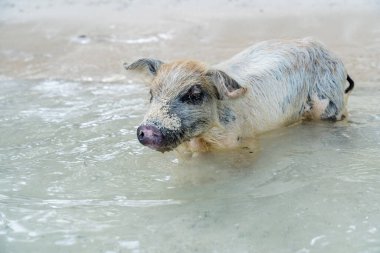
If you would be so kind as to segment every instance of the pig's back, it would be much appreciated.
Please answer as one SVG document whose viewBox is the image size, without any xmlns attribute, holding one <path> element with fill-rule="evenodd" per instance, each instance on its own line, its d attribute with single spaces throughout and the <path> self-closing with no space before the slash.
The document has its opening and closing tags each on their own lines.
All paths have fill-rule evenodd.
<svg viewBox="0 0 380 253">
<path fill-rule="evenodd" d="M 225 72 L 233 78 L 241 85 L 248 88 L 249 92 L 249 97 L 246 102 L 253 109 L 251 112 L 252 116 L 263 121 L 260 127 L 263 130 L 269 130 L 266 128 L 275 128 L 278 124 L 290 123 L 302 117 L 300 113 L 307 102 L 308 97 L 318 85 L 336 85 L 343 86 L 346 74 L 343 64 L 340 60 L 320 43 L 309 38 L 298 40 L 272 40 L 259 43 L 248 48 L 230 59 L 215 66 L 215 68 L 219 69 Z M 324 82 L 324 78 L 334 78 L 330 83 Z M 339 93 L 344 87 L 338 87 Z M 337 89 L 334 87 L 327 87 L 330 89 Z"/>
<path fill-rule="evenodd" d="M 333 67 L 337 65 L 343 65 L 340 60 L 323 45 L 319 42 L 310 38 L 306 38 L 298 40 L 275 40 L 265 41 L 254 45 L 237 54 L 230 59 L 215 66 L 216 68 L 224 71 L 237 81 L 243 85 L 253 84 L 252 80 L 272 78 L 279 80 L 287 76 L 301 72 L 304 74 L 312 74 L 319 71 L 323 68 Z"/>
</svg>

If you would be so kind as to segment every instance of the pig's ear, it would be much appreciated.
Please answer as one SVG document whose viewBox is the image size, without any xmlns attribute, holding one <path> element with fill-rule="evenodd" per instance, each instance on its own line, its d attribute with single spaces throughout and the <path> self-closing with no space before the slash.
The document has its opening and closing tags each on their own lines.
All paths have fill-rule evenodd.
<svg viewBox="0 0 380 253">
<path fill-rule="evenodd" d="M 245 94 L 245 93 L 247 89 L 246 88 L 241 86 L 232 78 L 222 71 L 218 70 L 209 70 L 206 74 L 206 76 L 212 84 L 216 87 L 217 93 L 217 97 L 220 99 L 233 99 L 238 98 Z"/>
<path fill-rule="evenodd" d="M 146 58 L 142 58 L 130 64 L 126 63 L 123 64 L 126 70 L 130 70 L 142 73 L 152 77 L 156 75 L 158 70 L 163 63 L 163 62 L 159 60 Z"/>
</svg>

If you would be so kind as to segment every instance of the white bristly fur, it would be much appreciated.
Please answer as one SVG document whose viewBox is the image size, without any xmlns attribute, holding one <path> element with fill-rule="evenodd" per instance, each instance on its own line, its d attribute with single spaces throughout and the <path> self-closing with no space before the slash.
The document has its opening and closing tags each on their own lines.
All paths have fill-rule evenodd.
<svg viewBox="0 0 380 253">
<path fill-rule="evenodd" d="M 346 111 L 347 96 L 344 95 L 347 73 L 341 60 L 329 51 L 321 43 L 309 38 L 300 40 L 286 41 L 275 40 L 262 42 L 247 49 L 228 60 L 213 67 L 225 72 L 248 90 L 241 99 L 219 101 L 228 105 L 236 114 L 237 120 L 226 128 L 222 126 L 213 128 L 202 135 L 201 139 L 212 144 L 216 148 L 226 148 L 240 145 L 237 137 L 252 137 L 260 133 L 296 122 L 305 117 L 313 119 L 319 119 L 323 113 L 329 100 L 335 103 L 339 112 L 337 119 L 339 120 Z M 288 104 L 281 104 L 288 96 L 292 101 Z M 311 99 L 312 108 L 308 103 L 308 99 Z M 317 96 L 323 95 L 326 99 L 321 99 Z M 304 107 L 303 113 L 299 112 Z"/>
<path fill-rule="evenodd" d="M 209 70 L 221 70 L 237 82 L 243 88 L 230 98 L 217 99 L 215 96 L 211 106 L 199 110 L 204 116 L 206 109 L 212 122 L 208 127 L 191 139 L 182 143 L 177 149 L 183 151 L 200 151 L 238 147 L 244 139 L 251 138 L 260 133 L 291 124 L 304 118 L 315 119 L 328 119 L 332 117 L 336 120 L 341 120 L 346 113 L 346 106 L 348 95 L 344 93 L 346 83 L 347 73 L 341 60 L 320 43 L 309 38 L 298 40 L 275 40 L 262 42 L 252 46 L 228 60 L 209 68 L 202 63 L 193 61 L 176 62 L 162 65 L 152 83 L 152 91 L 158 94 L 163 99 L 168 101 L 177 95 L 180 90 L 185 90 L 196 82 L 202 82 L 202 87 L 212 92 L 214 87 L 207 81 L 205 77 Z M 176 115 L 165 115 L 167 111 L 160 111 L 161 106 L 153 106 L 145 119 L 146 122 L 152 116 L 164 122 L 163 127 L 175 129 L 180 127 L 180 122 Z M 234 116 L 234 120 L 225 124 L 219 121 L 218 114 L 219 109 L 227 106 Z M 330 110 L 329 103 L 334 104 L 334 114 Z M 190 117 L 196 117 L 196 111 Z"/>
</svg>

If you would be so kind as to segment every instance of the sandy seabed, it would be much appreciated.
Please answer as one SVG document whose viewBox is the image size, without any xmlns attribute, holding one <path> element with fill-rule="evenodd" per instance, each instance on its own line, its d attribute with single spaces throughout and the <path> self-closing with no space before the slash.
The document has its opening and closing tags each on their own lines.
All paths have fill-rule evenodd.
<svg viewBox="0 0 380 253">
<path fill-rule="evenodd" d="M 82 252 L 120 253 L 125 252 L 193 252 L 380 253 L 380 111 L 380 2 L 344 0 L 306 1 L 223 0 L 219 1 L 181 0 L 146 1 L 62 0 L 16 1 L 0 0 L 0 252 Z M 307 122 L 271 132 L 260 137 L 260 151 L 254 154 L 246 152 L 230 152 L 182 162 L 172 153 L 162 154 L 145 148 L 136 141 L 136 127 L 141 121 L 148 105 L 148 88 L 126 74 L 122 64 L 145 56 L 168 61 L 179 59 L 195 59 L 214 64 L 226 59 L 252 44 L 263 40 L 297 38 L 311 36 L 321 41 L 340 56 L 356 85 L 349 102 L 349 120 L 337 123 Z"/>
</svg>

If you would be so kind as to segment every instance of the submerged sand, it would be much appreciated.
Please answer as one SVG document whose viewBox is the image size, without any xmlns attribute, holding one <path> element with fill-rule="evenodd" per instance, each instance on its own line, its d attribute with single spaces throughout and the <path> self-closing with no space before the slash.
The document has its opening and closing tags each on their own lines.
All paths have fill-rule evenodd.
<svg viewBox="0 0 380 253">
<path fill-rule="evenodd" d="M 365 253 L 380 253 L 380 169 L 380 115 L 378 106 L 380 99 L 380 1 L 327 0 L 319 1 L 178 0 L 148 1 L 62 0 L 16 1 L 0 0 L 0 252 L 70 252 L 93 253 L 198 252 Z M 349 118 L 340 122 L 306 122 L 265 134 L 258 139 L 260 149 L 253 153 L 246 149 L 205 155 L 188 161 L 178 160 L 173 151 L 163 154 L 142 147 L 136 138 L 136 130 L 149 106 L 148 88 L 134 80 L 123 70 L 123 62 L 129 62 L 141 57 L 154 57 L 166 61 L 185 58 L 198 59 L 214 65 L 255 42 L 277 38 L 295 38 L 314 36 L 340 55 L 356 85 L 349 100 Z"/>
</svg>

